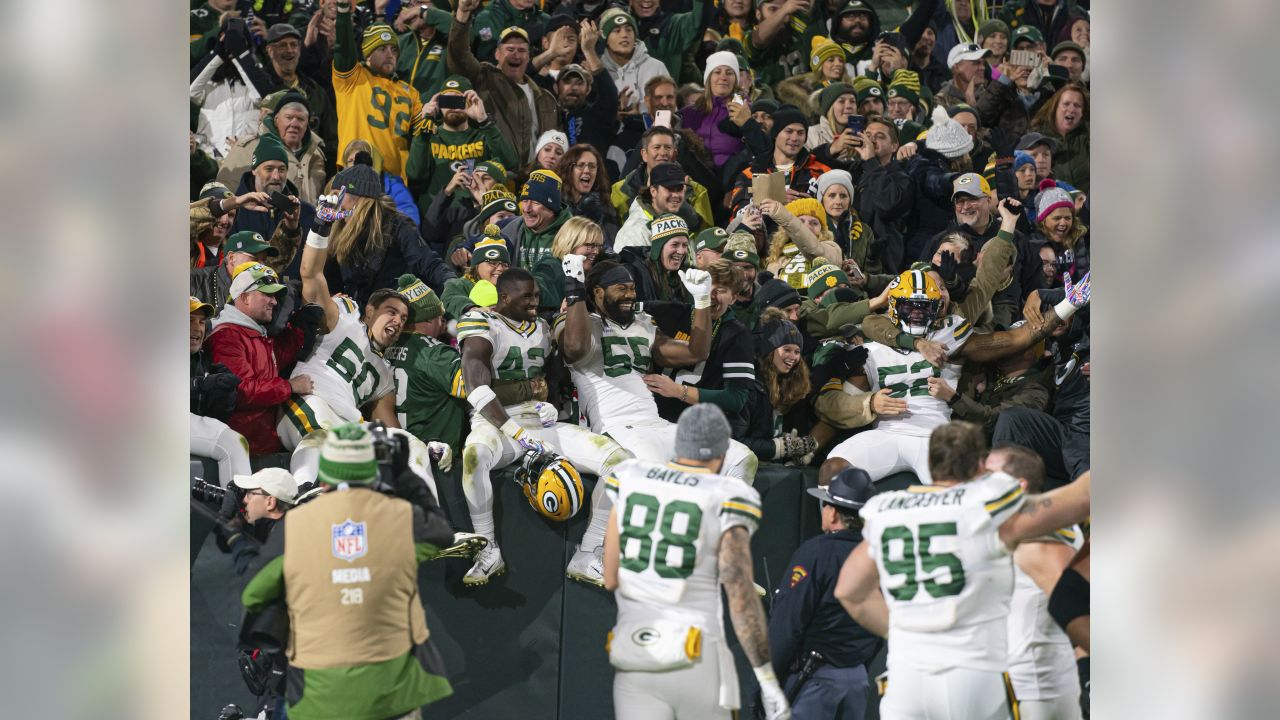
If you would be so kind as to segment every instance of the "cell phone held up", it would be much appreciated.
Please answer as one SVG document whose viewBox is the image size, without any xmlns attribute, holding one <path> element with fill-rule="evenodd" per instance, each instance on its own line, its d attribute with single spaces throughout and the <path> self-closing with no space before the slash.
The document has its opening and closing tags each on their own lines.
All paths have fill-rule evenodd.
<svg viewBox="0 0 1280 720">
<path fill-rule="evenodd" d="M 271 192 L 269 204 L 272 208 L 287 214 L 296 210 L 298 205 L 286 195 L 278 191 Z"/>
<path fill-rule="evenodd" d="M 1011 50 L 1009 54 L 1009 64 L 1014 66 L 1035 67 L 1038 63 L 1038 56 L 1035 52 L 1027 50 Z"/>
<path fill-rule="evenodd" d="M 440 109 L 446 109 L 465 110 L 466 106 L 466 99 L 464 95 L 453 93 L 441 94 L 438 99 L 438 105 Z"/>
<path fill-rule="evenodd" d="M 852 114 L 847 117 L 846 124 L 847 128 L 855 134 L 860 134 L 865 131 L 867 122 L 865 115 L 856 114 Z"/>
</svg>

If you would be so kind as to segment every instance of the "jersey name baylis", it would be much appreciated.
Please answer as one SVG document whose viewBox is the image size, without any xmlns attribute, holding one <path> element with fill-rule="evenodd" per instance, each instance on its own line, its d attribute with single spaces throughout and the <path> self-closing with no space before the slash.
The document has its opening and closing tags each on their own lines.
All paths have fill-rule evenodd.
<svg viewBox="0 0 1280 720">
<path fill-rule="evenodd" d="M 659 467 L 652 468 L 647 472 L 646 477 L 677 485 L 696 486 L 699 484 L 699 478 L 673 469 Z"/>
</svg>

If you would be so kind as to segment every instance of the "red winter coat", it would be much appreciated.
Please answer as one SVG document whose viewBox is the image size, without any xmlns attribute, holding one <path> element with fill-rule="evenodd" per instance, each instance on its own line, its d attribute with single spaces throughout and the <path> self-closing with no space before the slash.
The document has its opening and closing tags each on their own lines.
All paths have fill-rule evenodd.
<svg viewBox="0 0 1280 720">
<path fill-rule="evenodd" d="M 242 380 L 236 391 L 236 408 L 226 422 L 230 427 L 244 436 L 249 444 L 251 456 L 283 451 L 276 429 L 282 405 L 292 394 L 289 382 L 280 375 L 279 368 L 295 363 L 302 343 L 302 331 L 288 326 L 274 338 L 267 336 L 261 327 L 231 305 L 227 305 L 219 315 L 207 342 L 214 362 L 222 364 Z"/>
</svg>

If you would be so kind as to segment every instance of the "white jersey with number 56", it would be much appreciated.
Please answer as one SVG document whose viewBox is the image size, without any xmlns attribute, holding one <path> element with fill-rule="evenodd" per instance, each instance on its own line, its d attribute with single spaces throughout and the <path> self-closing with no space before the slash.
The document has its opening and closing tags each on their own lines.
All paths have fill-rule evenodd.
<svg viewBox="0 0 1280 720">
<path fill-rule="evenodd" d="M 1008 666 L 1007 620 L 1014 583 L 1012 556 L 999 537 L 999 526 L 1020 508 L 1025 499 L 1018 481 L 1004 473 L 989 473 L 977 479 L 951 486 L 913 486 L 904 491 L 883 493 L 872 498 L 860 512 L 866 523 L 863 535 L 879 572 L 881 588 L 889 607 L 888 668 L 903 667 L 926 672 L 940 672 L 952 668 L 1004 672 Z"/>
<path fill-rule="evenodd" d="M 907 399 L 908 412 L 900 416 L 884 416 L 877 421 L 875 428 L 908 435 L 927 436 L 937 427 L 950 419 L 951 409 L 945 402 L 930 395 L 928 391 L 928 378 L 940 377 L 953 388 L 957 387 L 961 371 L 961 363 L 944 363 L 943 368 L 935 368 L 918 351 L 905 352 L 873 341 L 864 345 L 868 350 L 865 371 L 872 393 L 889 387 L 891 397 Z M 944 319 L 939 327 L 928 334 L 925 339 L 941 344 L 949 357 L 954 356 L 970 337 L 972 331 L 970 323 L 956 314 Z"/>
<path fill-rule="evenodd" d="M 606 489 L 614 496 L 620 540 L 621 557 L 616 595 L 619 625 L 647 619 L 679 620 L 699 626 L 707 637 L 723 637 L 718 552 L 721 535 L 737 525 L 753 533 L 761 518 L 759 493 L 739 479 L 710 473 L 701 468 L 631 459 L 620 463 L 606 480 Z"/>
</svg>

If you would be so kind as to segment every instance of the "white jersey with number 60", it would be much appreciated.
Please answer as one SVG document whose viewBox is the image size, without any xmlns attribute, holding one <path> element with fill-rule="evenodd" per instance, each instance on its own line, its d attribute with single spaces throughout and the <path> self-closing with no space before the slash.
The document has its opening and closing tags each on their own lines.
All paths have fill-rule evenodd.
<svg viewBox="0 0 1280 720">
<path fill-rule="evenodd" d="M 681 620 L 699 626 L 707 637 L 723 637 L 718 552 L 721 535 L 734 526 L 742 526 L 753 534 L 761 518 L 759 493 L 741 480 L 674 463 L 659 463 L 632 459 L 620 463 L 606 480 L 606 489 L 613 495 L 617 514 L 621 556 L 616 597 L 619 625 L 647 619 Z"/>
<path fill-rule="evenodd" d="M 957 387 L 961 371 L 961 363 L 946 363 L 940 368 L 935 368 L 917 351 L 906 352 L 874 342 L 864 345 L 868 350 L 865 371 L 872 393 L 888 387 L 891 397 L 907 399 L 908 412 L 900 416 L 886 416 L 879 419 L 874 427 L 887 431 L 918 436 L 929 436 L 932 430 L 950 419 L 951 409 L 945 402 L 928 394 L 928 381 L 929 377 L 940 377 L 953 388 Z M 926 339 L 941 345 L 950 358 L 969 340 L 972 331 L 970 323 L 956 314 L 944 319 L 938 328 L 927 334 Z"/>
<path fill-rule="evenodd" d="M 918 486 L 874 496 L 860 512 L 866 523 L 863 535 L 879 572 L 881 588 L 889 608 L 888 666 L 937 673 L 954 667 L 1001 673 L 1008 669 L 1007 623 L 1014 580 L 1012 556 L 999 537 L 999 526 L 1020 508 L 1025 498 L 1018 481 L 1004 473 L 989 473 L 977 479 L 951 486 Z"/>
</svg>

